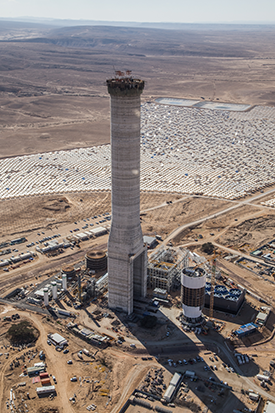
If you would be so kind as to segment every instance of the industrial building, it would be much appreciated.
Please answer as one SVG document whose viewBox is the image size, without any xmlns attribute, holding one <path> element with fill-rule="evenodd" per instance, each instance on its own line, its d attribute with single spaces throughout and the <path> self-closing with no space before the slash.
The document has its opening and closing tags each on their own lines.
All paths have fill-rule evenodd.
<svg viewBox="0 0 275 413">
<path fill-rule="evenodd" d="M 232 314 L 237 314 L 243 303 L 245 298 L 245 290 L 238 289 L 234 288 L 229 289 L 223 285 L 216 285 L 214 289 L 214 309 Z M 209 309 L 210 303 L 211 283 L 206 283 L 205 290 L 205 307 Z"/>
<path fill-rule="evenodd" d="M 176 394 L 177 390 L 178 391 L 180 384 L 182 380 L 182 376 L 181 374 L 176 372 L 173 376 L 165 393 L 163 397 L 166 402 L 170 403 Z"/>
<path fill-rule="evenodd" d="M 181 298 L 183 314 L 182 318 L 182 322 L 186 324 L 191 324 L 195 325 L 200 324 L 204 321 L 202 314 L 202 310 L 204 306 L 205 290 L 206 278 L 206 274 L 205 270 L 201 268 L 191 267 L 187 267 L 182 270 L 181 279 Z"/>
<path fill-rule="evenodd" d="M 148 263 L 147 271 L 148 279 L 148 286 L 153 289 L 159 288 L 168 292 L 172 289 L 180 288 L 180 281 L 181 273 L 182 269 L 188 265 L 188 252 L 180 249 L 164 248 L 160 248 L 156 253 L 152 254 Z"/>
<path fill-rule="evenodd" d="M 109 307 L 114 309 L 119 308 L 130 314 L 133 312 L 133 305 L 134 297 L 145 297 L 147 285 L 146 275 L 147 263 L 147 247 L 144 245 L 140 222 L 140 96 L 144 88 L 144 81 L 132 78 L 130 72 L 126 72 L 126 76 L 121 72 L 116 72 L 116 77 L 107 80 L 108 91 L 111 97 L 111 171 L 112 193 L 112 220 L 108 244 L 108 258 L 109 290 L 108 295 Z"/>
<path fill-rule="evenodd" d="M 64 347 L 64 346 L 68 345 L 68 344 L 67 340 L 60 335 L 61 334 L 55 333 L 54 334 L 50 334 L 49 333 L 48 338 L 51 342 L 53 344 L 56 346 Z"/>
</svg>

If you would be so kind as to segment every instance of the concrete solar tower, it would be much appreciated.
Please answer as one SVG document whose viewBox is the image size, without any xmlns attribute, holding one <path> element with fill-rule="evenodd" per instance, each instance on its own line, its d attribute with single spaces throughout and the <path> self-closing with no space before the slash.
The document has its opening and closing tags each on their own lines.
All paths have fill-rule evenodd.
<svg viewBox="0 0 275 413">
<path fill-rule="evenodd" d="M 108 244 L 108 291 L 109 307 L 114 309 L 121 308 L 129 314 L 133 313 L 133 301 L 135 297 L 145 297 L 147 284 L 147 249 L 143 242 L 143 237 L 140 224 L 140 96 L 144 88 L 144 81 L 132 78 L 131 72 L 115 72 L 117 77 L 107 80 L 108 91 L 111 97 L 111 165 L 112 173 L 112 221 Z"/>
</svg>

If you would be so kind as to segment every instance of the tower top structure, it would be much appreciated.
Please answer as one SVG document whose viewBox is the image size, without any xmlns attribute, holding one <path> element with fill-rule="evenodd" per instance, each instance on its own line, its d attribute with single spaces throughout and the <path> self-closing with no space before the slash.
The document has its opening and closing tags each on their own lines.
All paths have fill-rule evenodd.
<svg viewBox="0 0 275 413">
<path fill-rule="evenodd" d="M 145 82 L 142 80 L 133 78 L 130 71 L 126 71 L 126 73 L 119 71 L 115 72 L 116 76 L 114 78 L 108 79 L 107 78 L 106 82 L 108 89 L 108 93 L 113 96 L 117 96 L 126 97 L 136 96 L 141 94 L 144 88 Z"/>
</svg>

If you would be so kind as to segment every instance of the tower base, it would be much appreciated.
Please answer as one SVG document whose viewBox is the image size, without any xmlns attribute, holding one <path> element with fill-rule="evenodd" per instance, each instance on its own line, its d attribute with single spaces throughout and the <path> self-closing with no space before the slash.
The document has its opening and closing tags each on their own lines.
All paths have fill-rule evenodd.
<svg viewBox="0 0 275 413">
<path fill-rule="evenodd" d="M 185 326 L 190 328 L 195 327 L 201 327 L 205 325 L 206 321 L 205 317 L 202 314 L 200 317 L 196 318 L 188 318 L 182 314 L 181 314 L 180 318 L 181 324 Z"/>
<path fill-rule="evenodd" d="M 122 310 L 129 315 L 133 312 L 133 302 L 134 298 L 145 298 L 147 291 L 147 247 L 145 246 L 136 254 L 124 257 L 113 257 L 109 254 L 108 261 L 108 302 L 109 308 Z"/>
</svg>

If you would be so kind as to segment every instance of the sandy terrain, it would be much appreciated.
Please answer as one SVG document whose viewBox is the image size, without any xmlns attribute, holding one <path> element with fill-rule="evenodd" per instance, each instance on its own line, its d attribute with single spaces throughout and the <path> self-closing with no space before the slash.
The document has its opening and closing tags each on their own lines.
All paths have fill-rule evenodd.
<svg viewBox="0 0 275 413">
<path fill-rule="evenodd" d="M 48 28 L 39 32 L 39 40 L 33 39 L 29 42 L 30 31 L 26 31 L 26 42 L 21 31 L 21 42 L 7 42 L 3 27 L 2 31 L 0 77 L 0 140 L 1 146 L 0 157 L 90 146 L 109 142 L 109 100 L 104 82 L 106 78 L 113 75 L 113 67 L 122 69 L 131 68 L 135 74 L 146 80 L 146 86 L 142 99 L 147 101 L 155 97 L 164 96 L 217 100 L 229 102 L 265 105 L 273 105 L 275 101 L 274 61 L 275 63 L 274 28 L 268 26 L 262 30 L 254 27 L 237 27 L 235 31 L 214 29 L 174 31 L 166 30 L 83 27 L 57 30 L 50 33 Z M 6 28 L 6 34 L 11 29 Z"/>
</svg>

